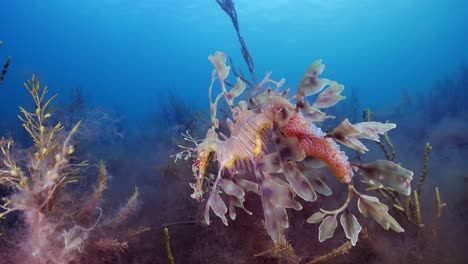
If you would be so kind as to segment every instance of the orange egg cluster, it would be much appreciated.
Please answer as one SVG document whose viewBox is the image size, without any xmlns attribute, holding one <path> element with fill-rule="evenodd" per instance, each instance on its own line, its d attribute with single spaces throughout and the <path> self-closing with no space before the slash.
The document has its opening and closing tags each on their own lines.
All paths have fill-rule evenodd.
<svg viewBox="0 0 468 264">
<path fill-rule="evenodd" d="M 297 137 L 301 147 L 307 155 L 317 158 L 324 162 L 342 183 L 350 183 L 353 173 L 351 166 L 345 153 L 339 149 L 339 146 L 331 138 L 327 138 L 325 133 L 319 128 L 312 123 L 307 122 L 301 114 L 297 114 L 291 118 L 291 119 L 285 127 L 283 131 L 286 137 Z"/>
</svg>

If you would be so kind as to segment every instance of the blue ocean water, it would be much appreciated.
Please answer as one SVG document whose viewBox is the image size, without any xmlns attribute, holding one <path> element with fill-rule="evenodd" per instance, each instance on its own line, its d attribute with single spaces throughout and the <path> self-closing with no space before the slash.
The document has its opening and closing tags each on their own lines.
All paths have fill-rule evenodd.
<svg viewBox="0 0 468 264">
<path fill-rule="evenodd" d="M 14 62 L 6 84 L 10 88 L 5 92 L 15 94 L 25 79 L 36 73 L 55 91 L 65 95 L 78 82 L 97 104 L 118 108 L 134 118 L 153 110 L 155 98 L 168 89 L 175 88 L 200 107 L 207 107 L 206 87 L 209 83 L 210 67 L 207 56 L 217 50 L 224 51 L 235 60 L 237 65 L 244 66 L 235 32 L 230 20 L 214 1 L 156 1 L 144 0 L 70 1 L 64 0 L 26 1 L 2 1 L 0 11 L 1 37 L 4 42 L 1 53 L 11 55 Z M 378 1 L 317 1 L 301 0 L 253 1 L 241 0 L 235 2 L 242 34 L 254 60 L 256 75 L 260 77 L 267 71 L 273 71 L 273 78 L 286 78 L 288 87 L 295 88 L 304 70 L 313 60 L 322 58 L 327 67 L 326 76 L 338 80 L 347 87 L 355 86 L 360 88 L 361 101 L 373 108 L 399 100 L 401 87 L 424 92 L 434 81 L 455 70 L 468 56 L 467 4 L 463 0 L 431 1 L 414 0 Z"/>
<path fill-rule="evenodd" d="M 32 110 L 31 99 L 22 85 L 35 73 L 49 89 L 49 95 L 58 94 L 54 107 L 59 110 L 56 116 L 66 118 L 76 87 L 80 87 L 86 101 L 86 121 L 77 137 L 79 158 L 90 160 L 91 166 L 82 173 L 92 177 L 76 187 L 77 193 L 86 193 L 83 186 L 90 187 L 94 182 L 98 160 L 102 159 L 108 164 L 109 180 L 103 204 L 103 219 L 115 213 L 131 194 L 133 186 L 138 186 L 142 200 L 128 226 L 152 229 L 138 240 L 129 240 L 129 249 L 116 257 L 121 263 L 162 263 L 167 260 L 161 227 L 171 223 L 172 248 L 177 263 L 277 263 L 254 256 L 269 249 L 270 238 L 263 231 L 261 204 L 247 203 L 255 214 L 250 218 L 243 214 L 226 229 L 217 218 L 212 226 L 188 225 L 200 219 L 200 205 L 191 200 L 188 182 L 192 180 L 190 164 L 172 163 L 177 144 L 186 143 L 179 134 L 187 127 L 198 125 L 197 136 L 203 137 L 209 120 L 208 88 L 213 67 L 206 57 L 216 51 L 224 51 L 247 76 L 248 70 L 241 53 L 239 41 L 231 21 L 215 0 L 83 0 L 79 1 L 67 0 L 2 0 L 0 6 L 0 64 L 10 55 L 11 62 L 0 88 L 0 139 L 12 137 L 20 148 L 28 148 L 32 143 L 23 130 L 17 117 L 19 105 Z M 429 173 L 421 204 L 426 231 L 420 231 L 399 215 L 398 219 L 407 231 L 404 235 L 384 231 L 377 225 L 369 224 L 370 242 L 337 263 L 393 263 L 394 259 L 409 259 L 426 263 L 454 263 L 467 258 L 462 249 L 468 242 L 467 175 L 468 135 L 468 112 L 465 105 L 468 98 L 468 3 L 463 0 L 393 0 L 347 0 L 234 0 L 241 34 L 252 57 L 256 77 L 260 80 L 268 70 L 273 72 L 272 79 L 286 78 L 286 86 L 293 95 L 303 74 L 312 61 L 322 59 L 326 67 L 322 77 L 337 81 L 345 86 L 343 94 L 349 98 L 330 112 L 338 117 L 322 127 L 326 132 L 347 117 L 359 123 L 363 108 L 372 108 L 373 120 L 396 122 L 397 128 L 389 133 L 397 152 L 395 161 L 414 171 L 413 189 L 423 172 L 425 144 L 431 142 Z M 317 227 L 309 225 L 302 231 L 306 217 L 301 211 L 289 214 L 291 226 L 288 237 L 304 263 L 337 247 L 346 239 L 341 229 L 338 240 L 319 244 L 316 238 Z M 371 150 L 369 156 L 361 156 L 343 146 L 351 160 L 360 162 L 385 158 L 377 144 L 365 143 Z M 323 203 L 332 209 L 347 198 L 342 184 L 332 177 L 329 181 L 337 192 L 332 201 Z M 435 221 L 434 186 L 439 186 L 445 206 L 442 219 Z M 10 228 L 21 221 L 11 218 L 0 223 L 1 231 Z M 65 124 L 68 130 L 77 120 L 71 118 Z M 0 240 L 0 252 L 11 245 Z M 0 188 L 0 196 L 10 193 Z M 24 151 L 14 157 L 25 158 Z M 307 212 L 317 210 L 314 204 Z M 390 209 L 392 216 L 398 211 Z"/>
</svg>

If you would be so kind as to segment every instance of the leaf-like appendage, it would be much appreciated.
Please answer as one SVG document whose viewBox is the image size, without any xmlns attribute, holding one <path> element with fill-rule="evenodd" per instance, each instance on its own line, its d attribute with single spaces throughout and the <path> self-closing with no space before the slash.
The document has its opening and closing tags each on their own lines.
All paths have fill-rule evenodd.
<svg viewBox="0 0 468 264">
<path fill-rule="evenodd" d="M 355 128 L 360 131 L 361 131 L 360 138 L 364 138 L 376 141 L 379 141 L 379 137 L 378 134 L 382 134 L 396 127 L 396 124 L 392 123 L 385 123 L 370 121 L 372 122 L 363 122 L 352 125 Z"/>
<path fill-rule="evenodd" d="M 242 111 L 244 110 L 242 109 L 236 109 L 236 107 L 234 105 L 234 99 L 237 97 L 245 90 L 246 86 L 240 77 L 237 77 L 237 82 L 235 86 L 228 92 L 224 92 L 224 95 L 227 102 L 230 108 L 233 112 L 233 115 L 235 119 L 237 114 L 239 110 Z M 243 109 L 243 106 L 239 106 L 242 107 Z M 244 104 L 245 106 L 245 101 Z"/>
<path fill-rule="evenodd" d="M 233 127 L 234 129 L 234 124 L 232 120 L 228 118 L 226 120 L 226 124 L 229 130 L 230 134 L 234 133 Z"/>
<path fill-rule="evenodd" d="M 248 104 L 249 109 L 254 109 L 267 103 L 271 95 L 271 93 L 269 93 L 266 91 L 265 91 L 254 97 L 256 98 L 249 100 L 249 106 Z"/>
<path fill-rule="evenodd" d="M 240 199 L 242 199 L 243 198 L 245 193 L 244 193 L 243 189 L 230 180 L 220 178 L 218 183 L 221 188 L 223 189 L 226 194 L 234 196 Z"/>
<path fill-rule="evenodd" d="M 282 228 L 288 228 L 289 226 L 288 217 L 286 209 L 282 207 L 277 207 L 275 208 L 277 217 L 279 223 Z"/>
<path fill-rule="evenodd" d="M 340 218 L 340 222 L 345 232 L 347 238 L 351 240 L 352 245 L 355 246 L 358 239 L 359 234 L 362 229 L 362 228 L 356 218 L 352 213 L 346 212 L 342 214 Z"/>
<path fill-rule="evenodd" d="M 261 170 L 265 172 L 272 173 L 282 172 L 281 171 L 281 160 L 280 156 L 278 152 L 273 152 L 263 157 L 262 162 L 258 165 Z"/>
<path fill-rule="evenodd" d="M 298 89 L 298 99 L 302 100 L 302 98 L 311 95 L 315 94 L 319 92 L 327 85 L 336 85 L 336 82 L 331 81 L 326 79 L 319 79 L 318 76 L 323 72 L 325 65 L 321 64 L 321 60 L 317 60 L 311 64 L 307 70 L 304 74 L 300 81 Z"/>
<path fill-rule="evenodd" d="M 299 140 L 295 137 L 290 137 L 288 138 L 282 138 L 281 143 L 277 145 L 278 151 L 280 157 L 283 162 L 290 161 L 299 161 L 303 160 L 306 156 L 305 152 L 304 151 L 300 146 L 299 144 Z"/>
<path fill-rule="evenodd" d="M 321 179 L 317 176 L 311 176 L 310 182 L 314 190 L 319 193 L 325 196 L 329 196 L 332 195 L 332 191 L 326 183 Z"/>
<path fill-rule="evenodd" d="M 323 108 L 327 108 L 333 106 L 341 100 L 345 99 L 345 97 L 339 94 L 344 90 L 344 85 L 333 85 L 335 86 L 331 86 L 326 89 L 321 93 L 313 104 L 312 107 L 320 109 Z"/>
<path fill-rule="evenodd" d="M 222 96 L 222 93 L 219 93 L 214 102 L 210 102 L 210 116 L 212 123 L 215 128 L 219 128 L 219 121 L 216 117 L 217 109 L 217 104 L 219 100 Z"/>
<path fill-rule="evenodd" d="M 325 217 L 320 226 L 319 227 L 319 241 L 322 242 L 332 237 L 335 231 L 338 224 L 337 220 L 336 215 L 331 215 L 326 217 Z"/>
<path fill-rule="evenodd" d="M 231 220 L 235 220 L 236 216 L 235 207 L 238 207 L 243 209 L 247 214 L 252 215 L 252 212 L 251 212 L 245 208 L 243 204 L 245 200 L 244 198 L 240 199 L 234 196 L 230 196 L 229 199 L 229 213 Z"/>
<path fill-rule="evenodd" d="M 229 197 L 229 207 L 228 209 L 230 218 L 232 219 L 230 220 L 235 220 L 237 215 L 236 216 L 235 207 L 236 200 L 235 202 L 236 197 L 231 197 L 233 196 Z"/>
<path fill-rule="evenodd" d="M 319 159 L 311 156 L 307 156 L 301 162 L 302 166 L 303 164 L 305 168 L 314 169 L 316 169 L 323 168 L 327 166 L 326 163 Z"/>
<path fill-rule="evenodd" d="M 247 110 L 248 112 L 248 107 L 247 102 L 246 102 L 242 100 L 238 102 L 238 109 L 240 112 L 244 112 L 244 114 Z"/>
<path fill-rule="evenodd" d="M 319 193 L 326 196 L 330 196 L 332 193 L 332 191 L 328 185 L 321 179 L 319 175 L 318 175 L 312 170 L 307 170 L 309 171 L 304 171 L 303 174 L 308 178 L 311 185 L 314 190 Z"/>
<path fill-rule="evenodd" d="M 209 225 L 210 224 L 209 213 L 209 208 L 212 208 L 213 212 L 220 218 L 221 218 L 223 222 L 226 226 L 228 225 L 226 216 L 224 215 L 228 212 L 226 205 L 220 196 L 218 192 L 212 192 L 208 200 L 204 213 L 205 222 Z"/>
<path fill-rule="evenodd" d="M 368 163 L 355 165 L 359 173 L 367 182 L 379 188 L 386 186 L 392 187 L 394 189 L 398 192 L 408 196 L 411 192 L 411 187 L 410 183 L 413 177 L 413 172 L 408 170 L 393 162 L 385 160 L 379 160 Z"/>
<path fill-rule="evenodd" d="M 240 77 L 237 77 L 236 82 L 237 80 L 235 87 L 234 87 L 229 91 L 229 95 L 230 93 L 234 99 L 235 98 L 242 94 L 246 87 L 246 86 Z"/>
<path fill-rule="evenodd" d="M 334 116 L 330 116 L 316 108 L 312 107 L 308 102 L 309 101 L 303 101 L 299 106 L 305 118 L 310 122 L 322 122 L 330 118 L 335 118 Z"/>
<path fill-rule="evenodd" d="M 259 194 L 260 194 L 259 187 L 257 183 L 248 180 L 242 179 L 236 179 L 237 184 L 245 191 L 243 192 L 253 192 Z"/>
<path fill-rule="evenodd" d="M 216 51 L 214 55 L 209 55 L 208 58 L 215 68 L 220 82 L 224 82 L 224 80 L 228 77 L 230 69 L 230 66 L 226 66 L 226 57 L 225 53 L 217 51 Z"/>
<path fill-rule="evenodd" d="M 392 216 L 388 214 L 388 208 L 386 205 L 379 202 L 378 198 L 370 196 L 364 195 L 360 195 L 358 202 L 358 208 L 362 215 L 366 217 L 370 216 L 377 222 L 386 230 L 390 228 L 397 232 L 404 232 L 404 230 L 399 224 Z"/>
<path fill-rule="evenodd" d="M 309 181 L 299 170 L 293 162 L 286 162 L 283 169 L 285 176 L 296 194 L 297 194 L 302 198 L 307 201 L 315 201 L 317 198 L 317 196 Z"/>
<path fill-rule="evenodd" d="M 301 210 L 302 206 L 300 203 L 293 199 L 293 195 L 291 191 L 287 186 L 279 184 L 271 179 L 267 179 L 263 181 L 262 186 L 263 198 L 269 202 L 276 206 L 287 208 L 293 208 L 296 210 Z"/>
<path fill-rule="evenodd" d="M 368 150 L 365 145 L 360 142 L 357 138 L 361 133 L 362 132 L 358 130 L 347 120 L 349 119 L 346 119 L 340 123 L 329 135 L 329 136 L 337 141 L 342 144 L 353 149 L 362 153 L 363 153 Z"/>
<path fill-rule="evenodd" d="M 269 235 L 274 241 L 278 241 L 280 237 L 280 227 L 278 219 L 276 214 L 274 205 L 263 196 L 262 197 L 262 204 L 264 213 L 265 225 L 267 231 Z"/>
<path fill-rule="evenodd" d="M 314 224 L 318 223 L 322 221 L 326 215 L 325 214 L 321 212 L 316 212 L 318 213 L 315 213 L 307 219 L 307 223 Z"/>
</svg>

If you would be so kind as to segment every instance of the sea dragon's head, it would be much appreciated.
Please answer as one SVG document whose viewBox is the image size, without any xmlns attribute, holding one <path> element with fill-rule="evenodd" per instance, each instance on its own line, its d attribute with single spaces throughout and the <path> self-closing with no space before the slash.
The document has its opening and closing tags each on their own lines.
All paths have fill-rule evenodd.
<svg viewBox="0 0 468 264">
<path fill-rule="evenodd" d="M 202 186 L 203 188 L 203 183 L 205 176 L 206 169 L 216 150 L 216 144 L 218 140 L 218 136 L 214 128 L 208 129 L 208 131 L 205 139 L 195 148 L 197 157 L 192 165 L 192 171 L 197 182 L 190 185 L 194 190 L 194 192 L 191 197 L 199 201 L 202 197 L 203 193 Z"/>
</svg>

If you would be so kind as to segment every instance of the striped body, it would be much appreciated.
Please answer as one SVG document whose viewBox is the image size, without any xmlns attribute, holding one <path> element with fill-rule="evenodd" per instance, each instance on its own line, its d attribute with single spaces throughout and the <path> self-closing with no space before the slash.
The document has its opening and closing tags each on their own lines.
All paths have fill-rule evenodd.
<svg viewBox="0 0 468 264">
<path fill-rule="evenodd" d="M 230 167 L 234 165 L 237 160 L 251 159 L 256 156 L 261 152 L 261 148 L 265 145 L 262 133 L 265 128 L 271 127 L 272 120 L 263 112 L 256 110 L 240 111 L 236 117 L 236 121 L 230 128 L 231 136 L 224 141 L 218 140 L 215 148 L 216 150 L 216 159 L 218 160 L 219 164 L 225 167 Z"/>
</svg>

